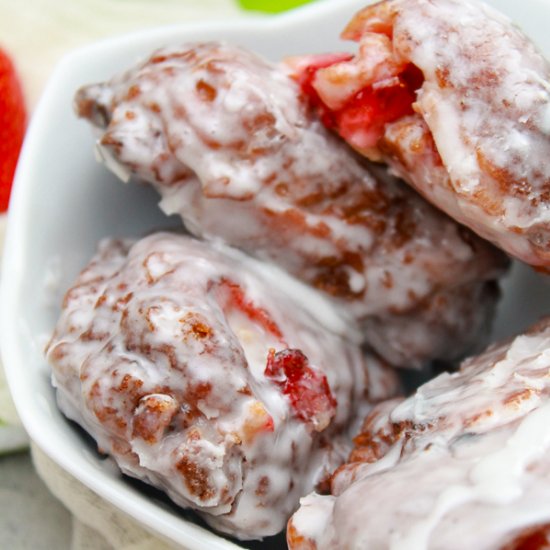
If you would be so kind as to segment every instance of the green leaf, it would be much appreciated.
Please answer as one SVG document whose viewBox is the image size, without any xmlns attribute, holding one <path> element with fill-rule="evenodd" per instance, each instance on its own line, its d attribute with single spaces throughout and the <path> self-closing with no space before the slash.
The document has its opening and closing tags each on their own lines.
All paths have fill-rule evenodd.
<svg viewBox="0 0 550 550">
<path fill-rule="evenodd" d="M 271 13 L 276 13 L 291 9 L 306 4 L 312 0 L 239 0 L 239 3 L 244 9 L 256 11 L 261 11 Z"/>
</svg>

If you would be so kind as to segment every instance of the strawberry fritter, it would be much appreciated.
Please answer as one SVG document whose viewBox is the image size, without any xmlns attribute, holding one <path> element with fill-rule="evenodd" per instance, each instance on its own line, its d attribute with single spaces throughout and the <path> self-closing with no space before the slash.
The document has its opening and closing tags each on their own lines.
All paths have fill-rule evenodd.
<svg viewBox="0 0 550 550">
<path fill-rule="evenodd" d="M 550 268 L 550 96 L 550 65 L 527 38 L 505 17 L 477 0 L 388 0 L 365 8 L 355 15 L 341 36 L 359 43 L 357 55 L 326 64 L 327 56 L 311 56 L 291 61 L 302 87 L 322 114 L 323 120 L 357 150 L 370 158 L 387 162 L 395 173 L 407 181 L 433 203 L 457 220 L 518 258 L 542 269 Z"/>
<path fill-rule="evenodd" d="M 112 455 L 123 472 L 162 488 L 179 505 L 197 510 L 213 527 L 241 538 L 258 538 L 279 532 L 296 506 L 300 496 L 310 491 L 341 463 L 348 444 L 347 432 L 373 402 L 393 394 L 398 386 L 391 370 L 328 328 L 345 330 L 345 326 L 328 303 L 282 273 L 266 276 L 264 268 L 240 253 L 199 242 L 191 238 L 160 233 L 136 242 L 106 241 L 65 297 L 63 310 L 47 352 L 61 410 L 92 434 L 102 452 Z"/>
<path fill-rule="evenodd" d="M 302 500 L 300 509 L 291 519 L 288 532 L 289 545 L 292 550 L 342 548 L 458 550 L 542 550 L 547 548 L 550 519 L 550 463 L 547 456 L 550 451 L 550 353 L 550 318 L 546 318 L 527 332 L 511 341 L 492 346 L 481 355 L 464 361 L 458 373 L 441 375 L 420 387 L 414 395 L 404 400 L 394 399 L 378 405 L 367 417 L 348 463 L 337 470 L 331 481 L 331 496 L 312 494 Z"/>
<path fill-rule="evenodd" d="M 83 88 L 76 97 L 77 112 L 103 131 L 98 150 L 108 165 L 124 177 L 135 175 L 153 184 L 162 196 L 161 206 L 166 213 L 179 213 L 191 232 L 206 239 L 223 240 L 263 260 L 270 260 L 305 282 L 331 296 L 361 326 L 367 340 L 385 358 L 397 364 L 417 365 L 434 358 L 451 359 L 466 351 L 485 331 L 495 303 L 494 280 L 503 272 L 507 259 L 493 248 L 437 211 L 401 182 L 369 167 L 325 128 L 308 107 L 296 83 L 280 69 L 243 50 L 221 43 L 201 43 L 158 50 L 146 61 L 109 82 Z M 433 330 L 433 319 L 424 319 L 443 302 L 447 309 L 440 319 L 441 330 Z M 414 327 L 422 344 L 417 347 L 399 327 L 407 323 Z M 470 302 L 473 293 L 480 299 Z M 464 319 L 457 323 L 458 311 Z"/>
</svg>

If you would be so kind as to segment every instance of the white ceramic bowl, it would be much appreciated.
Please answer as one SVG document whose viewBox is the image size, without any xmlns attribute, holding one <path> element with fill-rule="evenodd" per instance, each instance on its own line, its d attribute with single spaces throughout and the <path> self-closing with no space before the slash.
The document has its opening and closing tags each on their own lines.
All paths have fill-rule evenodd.
<svg viewBox="0 0 550 550">
<path fill-rule="evenodd" d="M 190 549 L 235 549 L 235 544 L 185 519 L 181 513 L 139 486 L 124 479 L 94 452 L 94 448 L 58 411 L 42 349 L 54 326 L 63 292 L 94 252 L 97 241 L 104 236 L 141 235 L 148 230 L 178 223 L 164 218 L 157 206 L 157 195 L 149 189 L 122 185 L 94 159 L 92 134 L 87 124 L 76 119 L 72 111 L 72 95 L 81 85 L 105 79 L 132 64 L 158 46 L 192 40 L 224 39 L 237 43 L 275 60 L 285 55 L 350 48 L 338 40 L 338 34 L 352 14 L 365 4 L 366 0 L 325 0 L 281 16 L 235 22 L 167 27 L 102 42 L 73 53 L 58 66 L 31 123 L 21 156 L 10 211 L 2 277 L 1 312 L 2 353 L 9 381 L 20 416 L 31 437 L 57 463 L 97 493 L 138 520 L 142 525 L 175 543 Z M 516 265 L 505 285 L 506 289 L 495 328 L 495 338 L 520 330 L 544 312 L 550 313 L 550 288 L 528 268 Z M 514 18 L 545 52 L 550 55 L 550 34 L 546 31 L 550 13 L 550 0 L 493 0 L 493 4 Z M 279 548 L 284 545 L 283 538 L 277 538 L 268 545 Z"/>
</svg>

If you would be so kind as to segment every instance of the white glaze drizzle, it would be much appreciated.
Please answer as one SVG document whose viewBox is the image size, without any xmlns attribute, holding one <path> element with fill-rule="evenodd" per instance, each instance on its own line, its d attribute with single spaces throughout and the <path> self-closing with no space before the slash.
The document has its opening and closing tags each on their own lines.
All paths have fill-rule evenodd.
<svg viewBox="0 0 550 550">
<path fill-rule="evenodd" d="M 78 422 L 97 440 L 99 448 L 114 457 L 122 471 L 165 490 L 176 503 L 202 512 L 208 524 L 241 538 L 257 538 L 281 531 L 300 496 L 340 463 L 346 452 L 345 436 L 369 404 L 369 387 L 377 400 L 394 393 L 397 386 L 395 376 L 373 357 L 365 356 L 359 347 L 317 322 L 320 314 L 327 325 L 341 328 L 343 321 L 322 295 L 310 304 L 311 291 L 288 276 L 263 278 L 266 267 L 237 251 L 219 245 L 211 246 L 188 237 L 161 233 L 136 241 L 103 241 L 96 256 L 66 295 L 63 311 L 47 351 L 60 408 L 70 418 Z M 338 406 L 320 400 L 319 416 L 300 417 L 286 393 L 265 372 L 271 348 L 278 352 L 289 348 L 302 350 L 313 370 L 324 374 Z"/>
<path fill-rule="evenodd" d="M 422 386 L 415 395 L 397 405 L 379 406 L 379 418 L 367 429 L 377 442 L 380 429 L 391 435 L 390 425 L 405 426 L 382 458 L 374 463 L 351 463 L 337 474 L 333 482 L 337 496 L 327 497 L 312 495 L 303 501 L 304 514 L 299 510 L 292 519 L 293 528 L 320 549 L 341 546 L 352 549 L 366 548 L 400 550 L 455 550 L 475 547 L 484 550 L 499 550 L 524 530 L 550 522 L 550 508 L 546 496 L 550 488 L 550 465 L 546 459 L 550 444 L 550 320 L 546 319 L 528 333 L 500 346 L 494 346 L 479 357 L 468 360 L 457 374 L 444 374 Z"/>
<path fill-rule="evenodd" d="M 380 55 L 366 47 L 381 33 L 380 28 L 391 27 L 391 45 L 386 48 L 385 68 L 392 74 L 398 74 L 408 62 L 421 69 L 424 79 L 413 104 L 417 129 L 427 130 L 434 143 L 422 151 L 418 141 L 408 139 L 401 119 L 386 125 L 381 156 L 400 175 L 442 210 L 508 252 L 533 265 L 550 266 L 550 169 L 547 160 L 550 153 L 550 64 L 522 32 L 506 17 L 482 2 L 474 0 L 389 0 L 364 8 L 350 23 L 349 38 L 359 41 L 360 49 L 354 60 L 319 70 L 314 85 L 329 106 L 332 94 L 341 101 L 340 93 L 334 91 L 330 76 L 348 67 L 346 77 L 361 87 L 361 79 L 350 67 L 361 67 L 377 60 Z M 343 77 L 338 81 L 344 93 L 352 85 Z"/>
<path fill-rule="evenodd" d="M 209 240 L 222 240 L 260 258 L 276 264 L 311 285 L 327 292 L 347 311 L 348 318 L 359 322 L 365 339 L 388 360 L 404 366 L 417 366 L 435 357 L 446 358 L 468 348 L 485 331 L 495 297 L 485 289 L 485 282 L 500 275 L 506 259 L 433 209 L 395 179 L 366 168 L 348 148 L 326 130 L 308 108 L 296 83 L 281 69 L 244 50 L 224 43 L 197 43 L 158 49 L 149 59 L 106 83 L 83 88 L 76 97 L 78 112 L 104 131 L 99 146 L 108 166 L 121 165 L 123 179 L 129 172 L 152 183 L 162 196 L 160 207 L 168 214 L 179 214 L 190 232 Z M 404 337 L 401 325 L 408 322 L 420 336 L 421 346 Z M 445 301 L 447 313 L 435 324 L 432 310 Z M 472 292 L 478 296 L 476 309 L 469 307 Z"/>
</svg>

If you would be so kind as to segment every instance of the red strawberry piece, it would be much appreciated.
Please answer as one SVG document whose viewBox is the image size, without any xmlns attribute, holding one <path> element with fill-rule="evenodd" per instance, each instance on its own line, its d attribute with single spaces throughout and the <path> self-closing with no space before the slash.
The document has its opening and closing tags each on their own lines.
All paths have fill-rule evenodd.
<svg viewBox="0 0 550 550">
<path fill-rule="evenodd" d="M 296 67 L 298 73 L 297 78 L 303 92 L 325 126 L 336 131 L 349 143 L 360 151 L 375 147 L 384 130 L 384 125 L 414 112 L 412 106 L 416 97 L 416 90 L 421 86 L 423 79 L 422 73 L 413 65 L 409 64 L 397 78 L 388 83 L 376 83 L 361 90 L 351 98 L 339 110 L 331 110 L 322 100 L 313 86 L 313 81 L 318 70 L 337 63 L 348 61 L 351 57 L 344 54 L 328 55 L 323 54 L 316 56 L 306 56 L 301 64 Z"/>
<path fill-rule="evenodd" d="M 15 170 L 24 135 L 27 117 L 22 89 L 13 64 L 5 52 L 0 49 L 0 213 L 7 210 Z"/>
<path fill-rule="evenodd" d="M 266 377 L 272 379 L 282 390 L 283 394 L 288 397 L 295 416 L 310 425 L 316 431 L 321 431 L 328 426 L 336 411 L 337 403 L 331 392 L 326 376 L 317 370 L 309 366 L 309 359 L 299 349 L 285 349 L 276 353 L 272 348 L 269 353 L 265 373 Z"/>
<path fill-rule="evenodd" d="M 283 341 L 283 336 L 281 331 L 276 322 L 272 319 L 267 311 L 247 299 L 242 288 L 237 284 L 227 279 L 223 278 L 220 282 L 218 288 L 218 296 L 222 302 L 222 306 L 227 313 L 233 309 L 237 309 L 247 316 L 252 321 L 279 340 Z"/>
</svg>

